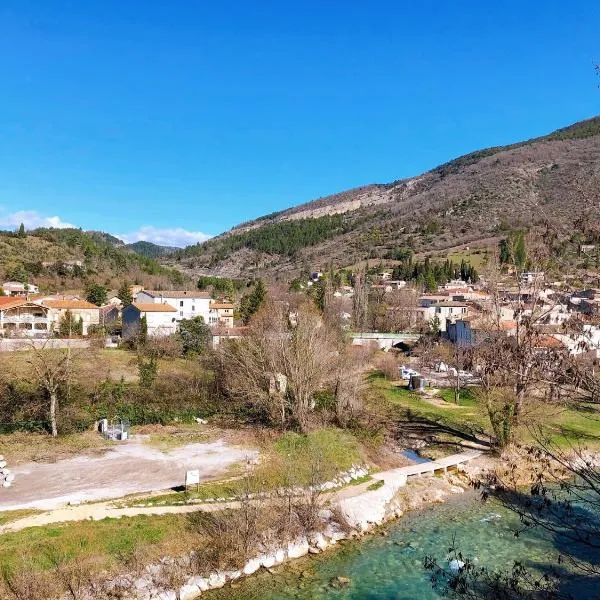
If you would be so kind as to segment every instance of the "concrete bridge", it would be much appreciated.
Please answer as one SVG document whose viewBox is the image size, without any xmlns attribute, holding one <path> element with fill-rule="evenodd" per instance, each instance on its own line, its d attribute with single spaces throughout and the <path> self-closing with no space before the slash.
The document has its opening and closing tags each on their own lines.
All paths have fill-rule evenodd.
<svg viewBox="0 0 600 600">
<path fill-rule="evenodd" d="M 353 345 L 367 345 L 372 343 L 376 343 L 380 349 L 387 350 L 394 347 L 398 347 L 403 344 L 416 342 L 421 336 L 421 334 L 415 333 L 389 333 L 367 332 L 356 332 L 351 334 Z"/>
<path fill-rule="evenodd" d="M 467 451 L 436 460 L 407 466 L 398 468 L 391 471 L 396 475 L 403 475 L 407 477 L 424 475 L 429 474 L 441 474 L 453 469 L 457 469 L 461 465 L 482 455 L 482 452 L 478 450 L 469 450 Z M 373 474 L 373 479 L 385 479 L 386 472 Z"/>
</svg>

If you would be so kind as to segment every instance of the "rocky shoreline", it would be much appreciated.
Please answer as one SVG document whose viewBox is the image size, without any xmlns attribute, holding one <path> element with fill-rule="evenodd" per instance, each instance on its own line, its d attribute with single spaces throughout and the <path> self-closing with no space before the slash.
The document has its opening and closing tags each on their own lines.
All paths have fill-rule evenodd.
<svg viewBox="0 0 600 600">
<path fill-rule="evenodd" d="M 318 554 L 346 540 L 359 538 L 373 532 L 382 525 L 400 517 L 407 511 L 417 510 L 433 503 L 442 502 L 453 494 L 463 493 L 469 485 L 468 478 L 460 474 L 447 474 L 442 477 L 424 477 L 407 479 L 405 475 L 389 473 L 375 485 L 371 485 L 359 494 L 340 494 L 319 511 L 320 525 L 318 529 L 279 546 L 258 547 L 255 555 L 237 570 L 226 570 L 195 574 L 197 567 L 194 554 L 178 558 L 164 558 L 159 563 L 145 567 L 142 573 L 125 575 L 109 582 L 99 583 L 88 591 L 90 600 L 108 592 L 114 597 L 130 600 L 192 600 L 211 590 L 219 589 L 244 577 L 250 576 L 261 569 L 267 570 L 310 554 Z M 186 574 L 174 585 L 173 571 Z"/>
</svg>

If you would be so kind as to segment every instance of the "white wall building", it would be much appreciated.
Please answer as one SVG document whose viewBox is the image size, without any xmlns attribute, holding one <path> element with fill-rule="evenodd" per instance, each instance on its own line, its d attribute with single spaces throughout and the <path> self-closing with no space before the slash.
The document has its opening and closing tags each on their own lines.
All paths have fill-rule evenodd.
<svg viewBox="0 0 600 600">
<path fill-rule="evenodd" d="M 138 293 L 136 297 L 136 303 L 141 304 L 162 304 L 166 303 L 175 308 L 176 312 L 175 319 L 178 321 L 184 319 L 191 319 L 197 316 L 202 316 L 207 325 L 210 321 L 210 306 L 211 298 L 208 293 L 197 291 L 161 291 L 143 290 Z"/>
<path fill-rule="evenodd" d="M 443 302 L 433 303 L 423 307 L 423 319 L 427 322 L 432 322 L 436 317 L 439 321 L 440 331 L 444 332 L 447 331 L 447 322 L 462 319 L 468 315 L 468 306 L 464 303 L 447 301 Z"/>
<path fill-rule="evenodd" d="M 142 303 L 136 302 L 125 307 L 122 311 L 122 335 L 123 339 L 131 339 L 136 337 L 141 331 L 142 318 L 146 317 L 147 333 L 148 337 L 162 337 L 171 335 L 176 333 L 178 320 L 176 308 L 167 303 Z"/>
<path fill-rule="evenodd" d="M 40 292 L 38 286 L 32 284 L 10 281 L 2 284 L 3 293 L 7 296 L 25 296 L 28 294 L 36 294 Z"/>
<path fill-rule="evenodd" d="M 82 326 L 82 335 L 88 335 L 90 327 L 99 325 L 100 321 L 100 311 L 99 307 L 84 300 L 44 300 L 40 303 L 49 309 L 48 314 L 48 318 L 51 322 L 51 328 L 55 331 L 59 330 L 61 320 L 65 317 L 66 313 L 70 312 L 75 321 L 81 320 Z"/>
</svg>

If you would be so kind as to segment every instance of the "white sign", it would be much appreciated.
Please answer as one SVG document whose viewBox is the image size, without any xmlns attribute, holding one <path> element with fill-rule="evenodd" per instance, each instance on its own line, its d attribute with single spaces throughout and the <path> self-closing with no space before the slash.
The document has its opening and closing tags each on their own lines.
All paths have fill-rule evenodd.
<svg viewBox="0 0 600 600">
<path fill-rule="evenodd" d="M 186 478 L 185 483 L 186 487 L 192 485 L 198 485 L 200 482 L 200 474 L 199 470 L 188 470 L 186 473 Z"/>
</svg>

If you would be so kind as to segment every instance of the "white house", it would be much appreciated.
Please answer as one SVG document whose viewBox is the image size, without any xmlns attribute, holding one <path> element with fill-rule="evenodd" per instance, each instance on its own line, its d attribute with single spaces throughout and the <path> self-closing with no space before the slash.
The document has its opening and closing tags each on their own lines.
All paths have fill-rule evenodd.
<svg viewBox="0 0 600 600">
<path fill-rule="evenodd" d="M 139 292 L 136 297 L 136 303 L 141 304 L 162 304 L 166 303 L 175 308 L 176 313 L 175 318 L 178 321 L 184 319 L 190 319 L 201 315 L 207 325 L 210 320 L 210 305 L 211 299 L 210 294 L 196 290 L 188 291 L 160 291 L 144 290 Z"/>
<path fill-rule="evenodd" d="M 176 308 L 167 303 L 144 303 L 136 302 L 125 307 L 122 311 L 122 335 L 123 339 L 131 339 L 136 337 L 140 333 L 142 320 L 145 316 L 147 328 L 147 335 L 150 337 L 162 337 L 171 335 L 176 333 L 178 320 Z"/>
<path fill-rule="evenodd" d="M 48 316 L 48 308 L 29 301 L 23 298 L 18 298 L 0 297 L 0 335 L 7 338 L 30 337 L 45 337 L 49 335 L 51 330 L 51 322 Z"/>
<path fill-rule="evenodd" d="M 232 328 L 234 323 L 234 308 L 232 303 L 228 302 L 211 302 L 210 305 L 209 321 L 206 323 L 212 326 L 217 326 L 229 328 Z"/>
<path fill-rule="evenodd" d="M 39 293 L 39 287 L 32 284 L 10 281 L 2 284 L 3 293 L 7 296 L 26 296 L 29 294 L 35 294 Z"/>
<path fill-rule="evenodd" d="M 466 303 L 449 301 L 435 302 L 431 303 L 427 300 L 424 302 L 420 302 L 423 312 L 423 319 L 427 322 L 432 322 L 436 317 L 439 321 L 440 331 L 444 332 L 447 331 L 447 323 L 458 319 L 462 319 L 468 315 L 468 307 Z"/>
</svg>

